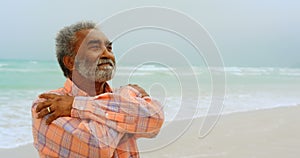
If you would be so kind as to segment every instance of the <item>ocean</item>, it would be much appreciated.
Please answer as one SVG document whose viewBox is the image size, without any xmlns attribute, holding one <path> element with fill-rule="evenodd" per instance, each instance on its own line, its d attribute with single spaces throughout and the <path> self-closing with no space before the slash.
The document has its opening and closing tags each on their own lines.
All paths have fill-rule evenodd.
<svg viewBox="0 0 300 158">
<path fill-rule="evenodd" d="M 65 79 L 56 61 L 18 60 L 6 60 L 2 59 L 0 62 L 0 125 L 0 148 L 12 148 L 33 142 L 31 131 L 31 108 L 32 102 L 40 93 L 63 86 Z M 164 65 L 147 63 L 143 65 L 133 66 L 129 64 L 125 65 L 119 65 L 113 80 L 108 82 L 115 88 L 130 83 L 138 84 L 163 104 L 166 118 L 167 121 L 205 116 L 211 103 L 212 93 L 212 85 L 210 72 L 207 67 L 194 66 L 186 67 L 168 67 Z M 225 94 L 218 94 L 224 96 L 224 101 L 222 114 L 226 114 L 287 106 L 295 106 L 300 104 L 300 68 L 266 67 L 225 67 L 226 83 L 222 86 L 225 90 Z"/>
</svg>

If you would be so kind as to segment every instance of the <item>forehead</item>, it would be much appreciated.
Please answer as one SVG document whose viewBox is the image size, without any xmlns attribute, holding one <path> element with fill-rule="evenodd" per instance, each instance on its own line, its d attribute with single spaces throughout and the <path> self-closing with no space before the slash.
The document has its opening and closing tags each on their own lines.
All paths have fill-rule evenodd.
<svg viewBox="0 0 300 158">
<path fill-rule="evenodd" d="M 92 29 L 94 30 L 89 30 L 89 32 L 86 37 L 86 41 L 98 39 L 104 41 L 108 41 L 108 40 L 104 33 L 99 30 L 98 30 Z"/>
<path fill-rule="evenodd" d="M 76 44 L 82 43 L 80 44 L 85 44 L 92 40 L 99 40 L 104 42 L 109 40 L 108 39 L 105 35 L 104 33 L 99 30 L 94 29 L 90 29 L 88 30 L 82 30 L 77 32 L 76 34 L 77 40 L 79 43 Z"/>
</svg>

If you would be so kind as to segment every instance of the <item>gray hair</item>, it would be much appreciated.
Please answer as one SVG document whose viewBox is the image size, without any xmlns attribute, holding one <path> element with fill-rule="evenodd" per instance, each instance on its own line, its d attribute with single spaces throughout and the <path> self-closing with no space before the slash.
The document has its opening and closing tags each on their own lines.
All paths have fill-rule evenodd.
<svg viewBox="0 0 300 158">
<path fill-rule="evenodd" d="M 78 31 L 90 29 L 97 29 L 96 27 L 96 23 L 92 22 L 83 21 L 72 25 L 68 26 L 65 27 L 58 32 L 56 39 L 56 53 L 57 59 L 61 68 L 63 72 L 65 77 L 69 77 L 71 74 L 70 70 L 65 66 L 63 60 L 64 56 L 71 56 L 75 55 L 75 44 L 77 40 L 75 35 Z"/>
</svg>

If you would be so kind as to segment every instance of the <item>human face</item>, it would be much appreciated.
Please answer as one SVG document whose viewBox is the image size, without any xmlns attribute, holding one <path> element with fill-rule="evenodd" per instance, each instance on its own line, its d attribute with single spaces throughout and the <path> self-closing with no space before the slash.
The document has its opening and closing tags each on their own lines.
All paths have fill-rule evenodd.
<svg viewBox="0 0 300 158">
<path fill-rule="evenodd" d="M 75 50 L 76 48 L 77 52 L 75 59 L 75 68 L 79 73 L 81 75 L 85 78 L 92 81 L 99 82 L 103 82 L 107 81 L 111 79 L 115 70 L 115 59 L 114 55 L 112 51 L 112 44 L 102 32 L 98 30 L 83 30 L 76 33 L 77 39 Z"/>
</svg>

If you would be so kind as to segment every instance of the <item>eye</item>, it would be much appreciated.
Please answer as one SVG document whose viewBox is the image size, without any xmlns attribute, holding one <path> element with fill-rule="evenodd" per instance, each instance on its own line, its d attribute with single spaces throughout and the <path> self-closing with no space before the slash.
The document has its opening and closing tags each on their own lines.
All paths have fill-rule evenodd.
<svg viewBox="0 0 300 158">
<path fill-rule="evenodd" d="M 107 48 L 106 46 L 107 50 L 111 51 L 112 50 L 112 46 L 107 46 Z"/>
<path fill-rule="evenodd" d="M 100 46 L 92 46 L 92 48 L 100 48 Z"/>
<path fill-rule="evenodd" d="M 106 47 L 106 48 L 110 53 L 112 50 L 112 45 L 110 44 L 109 43 Z"/>
<path fill-rule="evenodd" d="M 89 48 L 96 51 L 97 50 L 101 49 L 102 48 L 98 45 L 93 45 Z"/>
</svg>

